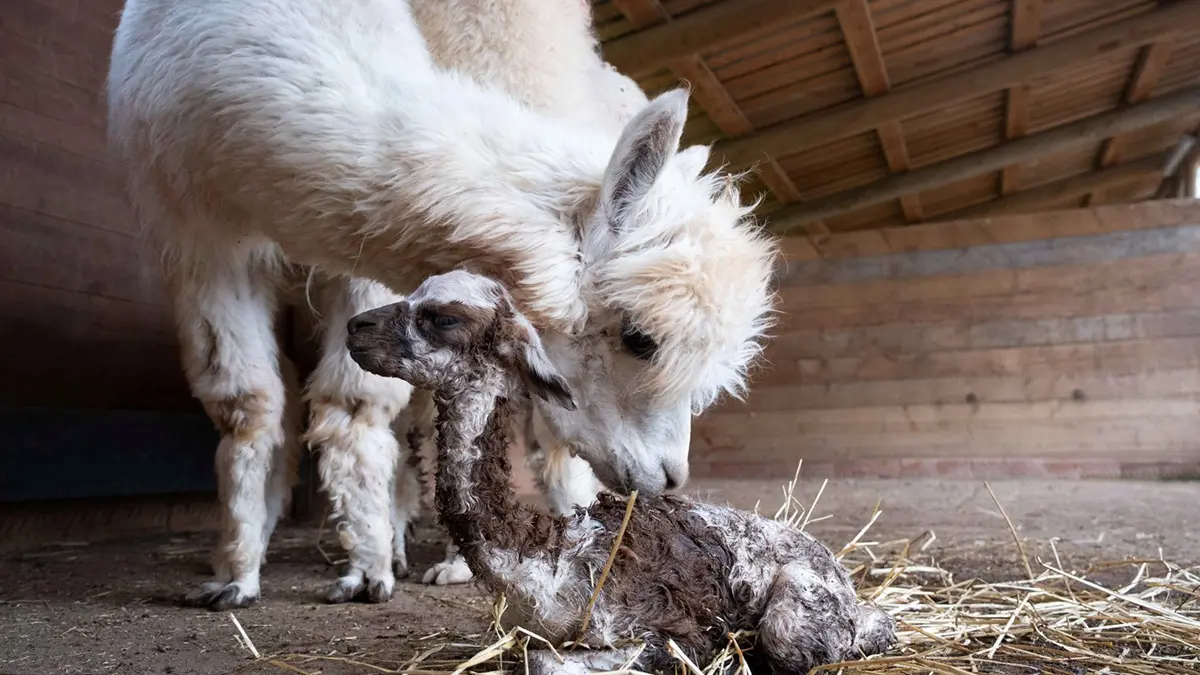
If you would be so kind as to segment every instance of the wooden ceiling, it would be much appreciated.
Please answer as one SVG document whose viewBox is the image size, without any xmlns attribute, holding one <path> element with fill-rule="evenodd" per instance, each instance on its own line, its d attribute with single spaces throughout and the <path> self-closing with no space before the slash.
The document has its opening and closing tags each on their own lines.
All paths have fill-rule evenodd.
<svg viewBox="0 0 1200 675">
<path fill-rule="evenodd" d="M 685 81 L 692 87 L 692 110 L 684 142 L 713 144 L 713 163 L 756 170 L 745 189 L 747 197 L 766 196 L 757 214 L 776 233 L 819 235 L 977 216 L 1137 201 L 1153 198 L 1163 181 L 1165 167 L 1177 167 L 1200 123 L 1200 0 L 654 0 L 591 0 L 606 59 L 653 95 Z"/>
</svg>

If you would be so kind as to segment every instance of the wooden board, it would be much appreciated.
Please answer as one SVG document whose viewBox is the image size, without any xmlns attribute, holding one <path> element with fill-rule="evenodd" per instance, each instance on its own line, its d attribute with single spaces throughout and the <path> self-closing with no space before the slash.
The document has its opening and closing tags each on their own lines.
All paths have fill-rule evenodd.
<svg viewBox="0 0 1200 675">
<path fill-rule="evenodd" d="M 6 65 L 0 83 L 0 367 L 6 375 L 0 383 L 0 400 L 6 404 L 95 408 L 137 408 L 175 410 L 194 405 L 180 370 L 178 349 L 156 254 L 143 250 L 135 220 L 126 199 L 124 177 L 110 157 L 105 136 L 104 90 L 112 37 L 121 6 L 119 0 L 79 3 L 67 0 L 36 0 L 5 4 L 0 11 L 0 59 Z"/>
<path fill-rule="evenodd" d="M 803 238 L 811 249 L 782 272 L 778 298 L 783 312 L 744 402 L 728 401 L 696 419 L 692 440 L 697 475 L 735 476 L 740 461 L 746 474 L 785 473 L 800 459 L 834 475 L 935 475 L 979 476 L 1060 474 L 1173 475 L 1200 467 L 1200 218 L 1196 205 L 1181 203 L 1081 210 L 1040 217 L 934 224 L 893 231 Z"/>
</svg>

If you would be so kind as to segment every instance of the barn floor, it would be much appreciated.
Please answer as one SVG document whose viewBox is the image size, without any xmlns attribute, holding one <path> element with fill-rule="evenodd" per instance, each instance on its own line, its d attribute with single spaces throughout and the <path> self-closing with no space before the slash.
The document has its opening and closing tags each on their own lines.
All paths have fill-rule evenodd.
<svg viewBox="0 0 1200 675">
<path fill-rule="evenodd" d="M 253 661 L 239 645 L 229 614 L 179 607 L 178 596 L 204 579 L 211 534 L 201 534 L 97 543 L 67 542 L 0 558 L 0 675 L 67 673 L 284 673 L 279 667 Z M 411 547 L 414 578 L 398 584 L 395 598 L 387 605 L 324 605 L 318 598 L 334 574 L 318 549 L 316 526 L 284 526 L 276 536 L 264 572 L 264 600 L 237 615 L 260 652 L 333 655 L 383 664 L 402 662 L 434 640 L 486 630 L 488 605 L 472 587 L 427 587 L 415 582 L 428 566 L 442 558 L 444 538 L 427 517 Z M 992 487 L 1029 546 L 1031 557 L 1048 554 L 1047 540 L 1055 538 L 1065 566 L 1083 570 L 1098 561 L 1163 557 L 1182 565 L 1200 564 L 1200 483 L 1012 481 L 994 483 Z M 974 577 L 995 580 L 1022 575 L 1009 530 L 980 482 L 830 480 L 814 512 L 833 517 L 810 524 L 808 529 L 835 549 L 853 537 L 881 498 L 883 513 L 867 538 L 879 541 L 912 537 L 932 529 L 937 538 L 926 551 L 960 579 Z M 691 493 L 749 508 L 761 497 L 763 511 L 772 513 L 782 500 L 780 482 L 694 482 Z M 307 666 L 310 673 L 371 673 L 370 668 L 345 662 L 323 661 Z M 796 489 L 797 498 L 809 503 L 821 483 L 807 480 Z M 1112 584 L 1128 578 L 1132 572 L 1126 568 L 1109 572 Z M 340 555 L 330 532 L 324 533 L 324 550 Z"/>
</svg>

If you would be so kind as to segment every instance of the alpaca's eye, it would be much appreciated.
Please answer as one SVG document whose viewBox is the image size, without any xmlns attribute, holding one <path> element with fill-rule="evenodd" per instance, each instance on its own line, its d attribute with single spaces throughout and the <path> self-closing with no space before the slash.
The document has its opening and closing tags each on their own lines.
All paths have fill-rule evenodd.
<svg viewBox="0 0 1200 675">
<path fill-rule="evenodd" d="M 636 358 L 647 361 L 653 357 L 658 348 L 656 341 L 650 336 L 634 326 L 626 319 L 622 319 L 621 328 L 621 338 L 623 346 Z"/>
<path fill-rule="evenodd" d="M 460 323 L 460 319 L 458 317 L 447 315 L 439 314 L 432 317 L 432 322 L 435 327 L 441 329 L 449 329 L 455 327 Z"/>
</svg>

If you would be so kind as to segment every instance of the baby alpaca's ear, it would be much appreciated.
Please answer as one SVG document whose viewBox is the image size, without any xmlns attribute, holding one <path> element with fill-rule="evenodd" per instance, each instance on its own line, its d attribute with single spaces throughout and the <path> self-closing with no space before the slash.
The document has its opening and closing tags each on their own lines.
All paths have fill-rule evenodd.
<svg viewBox="0 0 1200 675">
<path fill-rule="evenodd" d="M 512 304 L 510 299 L 504 298 L 502 302 L 512 323 L 511 339 L 501 346 L 502 354 L 522 380 L 528 392 L 573 412 L 577 407 L 573 394 L 568 384 L 549 359 L 536 329 Z"/>
<path fill-rule="evenodd" d="M 525 345 L 523 349 L 518 350 L 516 361 L 517 370 L 529 392 L 568 410 L 574 411 L 578 408 L 568 383 L 554 368 L 543 349 L 540 340 L 535 336 L 536 343 Z"/>
</svg>

